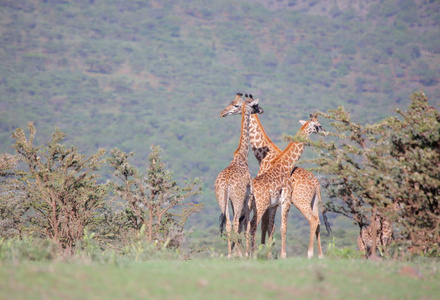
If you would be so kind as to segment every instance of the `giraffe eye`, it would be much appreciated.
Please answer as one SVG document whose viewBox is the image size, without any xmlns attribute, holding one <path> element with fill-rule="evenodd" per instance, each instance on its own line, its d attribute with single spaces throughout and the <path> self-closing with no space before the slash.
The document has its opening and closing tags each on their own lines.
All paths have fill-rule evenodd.
<svg viewBox="0 0 440 300">
<path fill-rule="evenodd" d="M 234 107 L 239 108 L 239 105 L 234 105 Z"/>
</svg>

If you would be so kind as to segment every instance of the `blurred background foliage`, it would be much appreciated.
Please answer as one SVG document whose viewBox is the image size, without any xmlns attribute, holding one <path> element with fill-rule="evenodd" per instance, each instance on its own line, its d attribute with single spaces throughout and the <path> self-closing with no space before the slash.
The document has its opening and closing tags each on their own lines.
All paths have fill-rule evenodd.
<svg viewBox="0 0 440 300">
<path fill-rule="evenodd" d="M 408 106 L 410 93 L 423 90 L 429 99 L 440 94 L 440 2 L 432 0 L 322 0 L 255 0 L 251 1 L 223 0 L 206 1 L 150 0 L 127 1 L 117 0 L 98 1 L 92 0 L 64 1 L 3 0 L 0 5 L 0 152 L 13 153 L 11 134 L 18 127 L 25 128 L 28 121 L 33 121 L 38 131 L 36 143 L 44 143 L 57 125 L 67 136 L 67 142 L 89 155 L 101 148 L 108 150 L 117 147 L 126 152 L 135 152 L 135 164 L 143 168 L 147 165 L 150 144 L 156 144 L 163 148 L 163 160 L 175 174 L 176 181 L 199 177 L 202 181 L 204 192 L 191 201 L 205 203 L 205 210 L 187 222 L 199 229 L 212 228 L 194 235 L 202 240 L 205 234 L 217 234 L 218 208 L 213 191 L 215 177 L 231 160 L 239 139 L 240 118 L 222 119 L 219 114 L 237 92 L 253 93 L 265 111 L 261 120 L 269 136 L 283 149 L 288 143 L 282 141 L 282 134 L 294 134 L 299 128 L 299 120 L 318 110 L 325 111 L 343 105 L 355 121 L 364 124 L 378 121 L 392 114 L 394 109 Z M 303 217 L 296 212 L 290 214 L 297 220 L 291 232 L 302 230 Z M 250 155 L 251 171 L 255 176 L 258 168 L 256 160 Z M 339 235 L 348 224 L 341 221 Z M 104 170 L 102 180 L 110 176 L 109 170 Z M 304 157 L 311 157 L 313 152 L 305 150 Z"/>
</svg>

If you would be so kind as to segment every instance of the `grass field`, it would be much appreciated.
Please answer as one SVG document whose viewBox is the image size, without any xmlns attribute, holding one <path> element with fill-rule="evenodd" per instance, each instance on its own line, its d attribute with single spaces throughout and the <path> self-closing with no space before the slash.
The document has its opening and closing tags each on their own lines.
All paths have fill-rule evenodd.
<svg viewBox="0 0 440 300">
<path fill-rule="evenodd" d="M 178 260 L 166 260 L 139 262 L 129 262 L 122 264 L 98 264 L 43 262 L 9 263 L 0 262 L 0 299 L 171 299 L 439 299 L 440 291 L 440 265 L 438 261 L 408 262 L 323 259 L 290 258 L 285 260 L 232 260 L 222 259 L 182 261 Z"/>
</svg>

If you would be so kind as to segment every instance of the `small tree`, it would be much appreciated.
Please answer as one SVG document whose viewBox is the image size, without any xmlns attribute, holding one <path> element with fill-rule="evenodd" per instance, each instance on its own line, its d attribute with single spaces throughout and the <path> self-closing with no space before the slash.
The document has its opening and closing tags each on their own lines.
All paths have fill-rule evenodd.
<svg viewBox="0 0 440 300">
<path fill-rule="evenodd" d="M 407 111 L 396 110 L 402 118 L 388 118 L 384 123 L 390 127 L 389 142 L 389 151 L 395 165 L 385 164 L 388 168 L 388 173 L 393 175 L 395 179 L 387 184 L 386 189 L 398 205 L 398 212 L 395 218 L 399 225 L 401 239 L 407 242 L 411 252 L 435 255 L 440 255 L 440 114 L 438 110 L 428 104 L 428 100 L 422 92 L 411 95 L 411 104 Z"/>
<path fill-rule="evenodd" d="M 336 128 L 337 132 L 328 132 L 328 135 L 336 138 L 329 141 L 320 141 L 312 144 L 320 156 L 312 161 L 320 166 L 319 171 L 332 176 L 327 176 L 325 184 L 330 198 L 341 198 L 343 202 L 328 202 L 326 205 L 330 211 L 336 212 L 351 218 L 361 227 L 369 224 L 373 204 L 378 204 L 380 196 L 373 188 L 372 178 L 367 177 L 367 171 L 369 164 L 366 154 L 370 141 L 375 140 L 375 134 L 370 132 L 366 127 L 351 121 L 349 114 L 345 111 L 343 107 L 339 107 L 338 109 L 329 111 L 329 114 L 318 113 L 326 118 L 334 121 L 330 124 Z"/>
<path fill-rule="evenodd" d="M 33 210 L 29 215 L 29 219 L 37 233 L 52 240 L 68 253 L 71 253 L 76 241 L 83 237 L 84 228 L 93 222 L 96 209 L 100 207 L 107 192 L 105 185 L 97 184 L 95 172 L 103 162 L 100 157 L 106 152 L 101 148 L 98 153 L 87 158 L 79 153 L 75 147 L 68 148 L 60 143 L 66 135 L 57 128 L 53 134 L 50 141 L 44 146 L 33 146 L 36 129 L 31 121 L 28 125 L 30 133 L 28 139 L 21 128 L 15 130 L 12 135 L 16 142 L 13 146 L 29 168 L 20 174 L 19 180 L 24 184 L 27 198 L 26 206 Z"/>
<path fill-rule="evenodd" d="M 402 245 L 407 244 L 414 253 L 431 253 L 439 250 L 439 197 L 440 175 L 439 171 L 440 157 L 440 122 L 439 112 L 428 104 L 426 97 L 422 94 L 413 94 L 410 109 L 406 112 L 397 111 L 403 118 L 390 117 L 379 123 L 365 126 L 352 122 L 347 112 L 341 107 L 337 110 L 329 111 L 329 114 L 319 113 L 324 117 L 330 119 L 337 132 L 330 134 L 337 138 L 331 142 L 323 141 L 313 144 L 320 157 L 311 161 L 317 164 L 322 172 L 329 175 L 326 179 L 326 186 L 330 197 L 342 199 L 342 202 L 326 202 L 327 209 L 352 218 L 361 228 L 370 223 L 374 226 L 376 213 L 393 221 L 399 232 L 399 240 Z M 377 232 L 373 229 L 373 235 Z"/>
<path fill-rule="evenodd" d="M 141 173 L 129 163 L 128 159 L 134 154 L 131 153 L 127 154 L 116 148 L 111 151 L 110 165 L 114 168 L 114 176 L 119 179 L 118 182 L 112 183 L 113 189 L 116 195 L 120 198 L 126 201 L 124 207 L 129 221 L 129 225 L 139 233 L 144 226 L 147 240 L 151 242 L 156 241 L 163 247 L 179 247 L 183 232 L 184 226 L 187 220 L 192 214 L 200 211 L 204 204 L 198 204 L 191 202 L 185 202 L 184 200 L 201 192 L 201 182 L 197 179 L 185 182 L 185 187 L 179 187 L 176 182 L 172 180 L 172 173 L 166 170 L 164 165 L 161 160 L 160 154 L 161 150 L 159 146 L 152 145 L 149 157 L 149 164 L 146 175 Z"/>
<path fill-rule="evenodd" d="M 23 184 L 20 184 L 16 177 L 16 168 L 18 164 L 18 157 L 7 153 L 2 153 L 0 156 L 0 237 L 12 237 L 17 236 L 22 237 L 24 230 L 25 232 L 26 213 L 29 209 L 25 204 L 25 194 L 23 190 Z"/>
</svg>

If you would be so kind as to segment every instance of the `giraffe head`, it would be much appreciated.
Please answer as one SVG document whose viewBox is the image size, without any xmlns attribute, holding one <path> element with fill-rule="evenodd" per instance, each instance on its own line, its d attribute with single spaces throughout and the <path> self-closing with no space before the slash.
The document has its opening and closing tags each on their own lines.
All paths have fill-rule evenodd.
<svg viewBox="0 0 440 300">
<path fill-rule="evenodd" d="M 253 96 L 250 94 L 245 94 L 246 99 L 242 98 L 243 94 L 241 93 L 237 93 L 235 99 L 229 103 L 229 105 L 222 111 L 220 115 L 221 117 L 225 117 L 231 115 L 238 115 L 242 113 L 242 105 L 246 103 L 247 105 L 251 110 L 251 114 L 257 114 L 255 113 L 261 114 L 265 111 L 258 105 L 259 99 L 253 99 Z"/>
<path fill-rule="evenodd" d="M 300 122 L 302 126 L 300 130 L 308 136 L 313 133 L 323 132 L 327 132 L 325 130 L 320 123 L 319 123 L 317 114 L 310 114 L 310 120 L 306 121 L 302 120 L 298 121 Z"/>
</svg>

